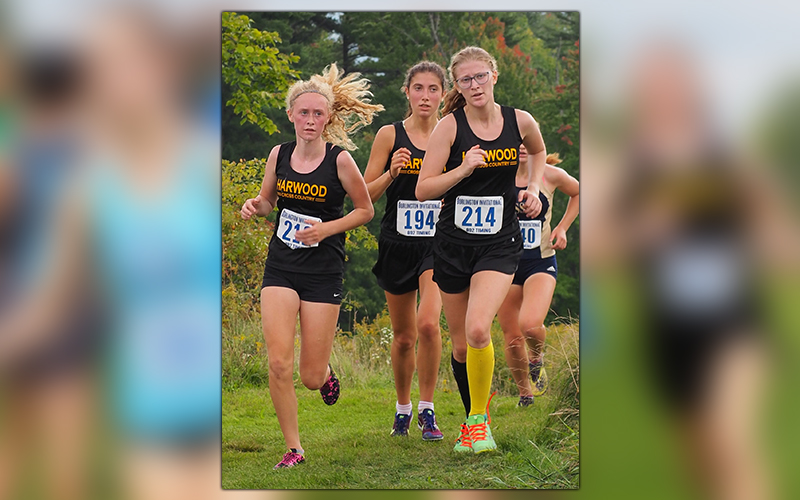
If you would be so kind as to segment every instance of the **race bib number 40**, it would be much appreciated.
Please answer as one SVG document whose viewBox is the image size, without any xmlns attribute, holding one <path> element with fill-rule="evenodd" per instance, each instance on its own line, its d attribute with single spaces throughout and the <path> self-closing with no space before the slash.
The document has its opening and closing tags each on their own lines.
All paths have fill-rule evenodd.
<svg viewBox="0 0 800 500">
<path fill-rule="evenodd" d="M 412 237 L 431 237 L 435 235 L 435 227 L 438 220 L 441 207 L 441 201 L 428 201 L 424 202 L 403 200 L 399 200 L 397 204 L 397 214 L 396 229 L 399 234 Z"/>
<path fill-rule="evenodd" d="M 321 218 L 312 217 L 297 213 L 287 209 L 283 209 L 280 215 L 278 227 L 275 228 L 276 234 L 279 236 L 280 240 L 292 249 L 317 247 L 318 243 L 311 245 L 304 244 L 295 239 L 296 232 L 311 226 L 304 221 L 311 220 L 321 222 Z"/>
<path fill-rule="evenodd" d="M 521 220 L 519 222 L 523 243 L 523 250 L 529 250 L 537 248 L 541 245 L 541 221 L 537 220 Z"/>
<path fill-rule="evenodd" d="M 503 210 L 503 205 L 504 201 L 502 196 L 482 197 L 462 196 L 458 196 L 456 200 L 455 211 L 455 223 L 457 227 L 470 234 L 496 234 L 502 228 Z"/>
</svg>

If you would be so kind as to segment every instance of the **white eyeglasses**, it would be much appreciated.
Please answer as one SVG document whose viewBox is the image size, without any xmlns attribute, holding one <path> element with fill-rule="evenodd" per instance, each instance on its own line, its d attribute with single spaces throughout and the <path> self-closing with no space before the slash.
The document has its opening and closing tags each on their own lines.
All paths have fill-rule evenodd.
<svg viewBox="0 0 800 500">
<path fill-rule="evenodd" d="M 490 72 L 481 72 L 483 73 L 478 73 L 473 76 L 467 76 L 457 79 L 457 83 L 462 89 L 466 89 L 470 88 L 473 78 L 477 84 L 480 85 L 486 84 L 489 78 Z"/>
</svg>

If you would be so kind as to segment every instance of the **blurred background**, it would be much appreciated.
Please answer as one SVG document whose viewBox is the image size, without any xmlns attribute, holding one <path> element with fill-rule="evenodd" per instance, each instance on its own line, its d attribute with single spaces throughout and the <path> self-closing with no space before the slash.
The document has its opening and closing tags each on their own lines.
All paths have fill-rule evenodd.
<svg viewBox="0 0 800 500">
<path fill-rule="evenodd" d="M 130 498 L 303 497 L 344 493 L 222 492 L 219 487 L 220 293 L 220 11 L 286 8 L 283 4 L 240 1 L 230 5 L 215 1 L 150 3 L 29 1 L 0 4 L 0 392 L 0 498 Z M 800 7 L 790 2 L 609 3 L 573 2 L 491 5 L 504 10 L 579 10 L 581 22 L 581 368 L 581 489 L 541 494 L 593 498 L 798 498 L 800 481 L 793 469 L 798 457 L 800 318 L 797 139 L 800 132 L 800 39 L 793 35 Z M 297 2 L 294 9 L 320 11 L 376 8 L 354 2 Z M 437 4 L 437 9 L 480 10 L 486 5 L 468 1 Z M 517 495 L 480 492 L 427 492 L 428 497 Z M 410 1 L 402 9 L 428 9 L 429 3 Z"/>
</svg>

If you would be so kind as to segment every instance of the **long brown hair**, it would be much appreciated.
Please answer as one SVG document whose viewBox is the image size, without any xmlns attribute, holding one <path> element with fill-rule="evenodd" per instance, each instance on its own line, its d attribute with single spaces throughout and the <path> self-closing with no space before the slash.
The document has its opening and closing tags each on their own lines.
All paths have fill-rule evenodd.
<svg viewBox="0 0 800 500">
<path fill-rule="evenodd" d="M 413 66 L 408 70 L 403 84 L 400 90 L 405 93 L 408 89 L 414 76 L 420 73 L 432 73 L 440 79 L 442 90 L 445 93 L 447 89 L 447 76 L 444 68 L 437 63 L 425 60 L 418 63 Z M 404 119 L 412 115 L 412 109 L 409 101 Z"/>
<path fill-rule="evenodd" d="M 450 78 L 453 83 L 451 90 L 445 95 L 443 113 L 445 115 L 465 106 L 466 102 L 464 97 L 458 90 L 454 73 L 457 66 L 463 62 L 475 60 L 487 63 L 491 68 L 493 72 L 498 73 L 498 68 L 496 59 L 484 49 L 474 46 L 468 46 L 453 55 L 448 69 Z"/>
</svg>

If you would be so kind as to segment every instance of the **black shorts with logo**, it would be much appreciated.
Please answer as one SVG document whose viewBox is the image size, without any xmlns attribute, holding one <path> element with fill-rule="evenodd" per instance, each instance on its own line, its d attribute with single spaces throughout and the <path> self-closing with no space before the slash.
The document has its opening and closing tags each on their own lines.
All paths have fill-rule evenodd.
<svg viewBox="0 0 800 500">
<path fill-rule="evenodd" d="M 433 252 L 434 262 L 434 272 L 433 279 L 444 293 L 461 293 L 469 287 L 471 276 L 480 271 L 492 270 L 511 275 L 516 272 L 523 250 L 523 244 L 518 234 L 507 241 L 485 245 L 473 246 L 452 243 L 438 236 L 434 238 Z"/>
<path fill-rule="evenodd" d="M 554 255 L 549 257 L 538 259 L 521 259 L 512 283 L 515 285 L 523 285 L 528 278 L 538 273 L 543 273 L 551 275 L 555 279 L 557 279 L 558 270 L 556 256 Z"/>
<path fill-rule="evenodd" d="M 433 238 L 414 238 L 419 241 L 408 242 L 385 238 L 380 238 L 378 259 L 372 271 L 377 278 L 378 285 L 387 292 L 396 295 L 402 295 L 417 290 L 419 286 L 419 278 L 423 272 L 433 268 Z"/>
<path fill-rule="evenodd" d="M 296 290 L 301 301 L 341 305 L 343 290 L 343 272 L 326 274 L 320 273 L 302 273 L 278 269 L 266 263 L 261 287 L 281 287 Z"/>
</svg>

